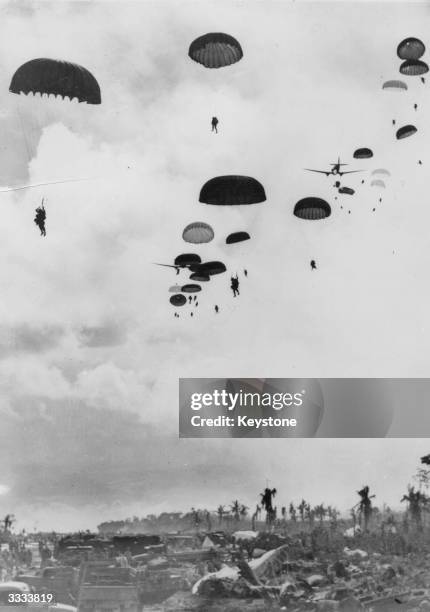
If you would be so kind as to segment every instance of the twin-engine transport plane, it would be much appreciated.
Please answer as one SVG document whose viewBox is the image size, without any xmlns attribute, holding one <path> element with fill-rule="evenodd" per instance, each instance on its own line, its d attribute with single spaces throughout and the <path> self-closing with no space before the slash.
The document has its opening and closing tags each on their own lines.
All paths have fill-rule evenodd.
<svg viewBox="0 0 430 612">
<path fill-rule="evenodd" d="M 327 176 L 333 175 L 337 175 L 341 176 L 345 174 L 360 172 L 363 170 L 346 171 L 342 171 L 340 170 L 341 166 L 345 166 L 349 164 L 341 163 L 340 158 L 339 156 L 338 158 L 338 162 L 337 163 L 333 163 L 331 164 L 332 166 L 331 170 L 325 171 L 305 168 L 305 170 L 324 174 Z"/>
</svg>

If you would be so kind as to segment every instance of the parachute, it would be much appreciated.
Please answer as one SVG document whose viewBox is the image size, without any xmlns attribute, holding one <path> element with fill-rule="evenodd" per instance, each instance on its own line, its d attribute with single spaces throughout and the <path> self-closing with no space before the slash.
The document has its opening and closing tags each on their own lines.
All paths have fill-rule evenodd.
<svg viewBox="0 0 430 612">
<path fill-rule="evenodd" d="M 373 175 L 371 176 L 379 174 L 380 175 L 391 176 L 391 173 L 386 169 L 381 168 L 373 170 L 371 174 Z"/>
<path fill-rule="evenodd" d="M 174 285 L 170 287 L 169 290 L 170 293 L 180 293 L 182 289 L 183 288 L 179 285 Z"/>
<path fill-rule="evenodd" d="M 197 269 L 193 271 L 206 276 L 210 276 L 226 272 L 226 266 L 222 262 L 218 261 L 211 261 L 201 264 Z"/>
<path fill-rule="evenodd" d="M 418 76 L 426 73 L 430 70 L 428 66 L 425 62 L 418 60 L 406 60 L 401 64 L 400 69 L 401 74 L 409 76 Z"/>
<path fill-rule="evenodd" d="M 9 91 L 16 94 L 22 94 L 37 93 L 58 96 L 71 99 L 77 98 L 79 102 L 85 102 L 89 104 L 101 104 L 101 96 L 99 84 L 91 73 L 80 65 L 64 61 L 42 58 L 27 61 L 16 71 L 12 78 Z"/>
<path fill-rule="evenodd" d="M 354 189 L 347 187 L 340 187 L 338 190 L 339 193 L 343 194 L 354 195 L 355 191 Z"/>
<path fill-rule="evenodd" d="M 380 179 L 373 179 L 370 184 L 372 187 L 376 187 L 385 188 L 386 186 L 384 181 Z"/>
<path fill-rule="evenodd" d="M 243 56 L 243 52 L 240 44 L 235 38 L 227 34 L 221 33 L 209 33 L 195 39 L 190 45 L 188 55 L 194 61 L 203 65 L 207 68 L 219 68 L 231 65 L 239 61 Z"/>
<path fill-rule="evenodd" d="M 196 284 L 187 284 L 182 287 L 182 292 L 185 293 L 193 293 L 200 292 L 202 288 L 201 287 L 200 285 Z"/>
<path fill-rule="evenodd" d="M 389 90 L 398 91 L 407 90 L 408 88 L 407 84 L 405 82 L 398 80 L 391 80 L 384 82 L 384 83 L 382 87 L 385 91 L 385 89 Z"/>
<path fill-rule="evenodd" d="M 200 282 L 206 282 L 210 281 L 210 276 L 207 274 L 202 273 L 204 272 L 193 272 L 190 276 L 190 280 L 194 280 Z"/>
<path fill-rule="evenodd" d="M 420 40 L 414 37 L 410 37 L 405 39 L 398 45 L 397 50 L 397 54 L 400 59 L 405 60 L 418 60 L 425 52 L 425 47 L 424 43 Z"/>
<path fill-rule="evenodd" d="M 201 222 L 195 222 L 186 226 L 183 232 L 182 236 L 184 241 L 195 244 L 207 243 L 214 239 L 214 232 L 211 226 L 205 223 Z"/>
<path fill-rule="evenodd" d="M 241 231 L 239 232 L 235 232 L 227 236 L 226 240 L 226 244 L 232 244 L 245 241 L 250 239 L 250 235 L 246 232 L 245 231 Z"/>
<path fill-rule="evenodd" d="M 186 267 L 192 264 L 199 264 L 201 263 L 201 259 L 199 255 L 195 254 L 181 254 L 175 258 L 174 263 L 175 266 Z"/>
<path fill-rule="evenodd" d="M 294 215 L 300 219 L 309 220 L 319 220 L 327 218 L 331 215 L 331 207 L 325 200 L 315 197 L 307 197 L 297 202 L 294 209 Z"/>
<path fill-rule="evenodd" d="M 415 126 L 411 125 L 407 125 L 398 129 L 396 133 L 396 137 L 398 140 L 406 138 L 416 133 L 417 132 L 417 128 Z"/>
<path fill-rule="evenodd" d="M 353 157 L 357 159 L 365 159 L 373 157 L 373 153 L 371 149 L 367 148 L 362 148 L 358 149 L 354 152 Z"/>
<path fill-rule="evenodd" d="M 174 306 L 178 307 L 182 306 L 186 304 L 187 300 L 185 296 L 179 293 L 174 295 L 170 298 L 170 303 Z"/>
<path fill-rule="evenodd" d="M 249 205 L 264 202 L 266 199 L 265 191 L 262 185 L 255 179 L 251 177 L 234 175 L 221 176 L 211 179 L 205 183 L 201 190 L 199 198 L 200 202 L 212 205 Z"/>
</svg>

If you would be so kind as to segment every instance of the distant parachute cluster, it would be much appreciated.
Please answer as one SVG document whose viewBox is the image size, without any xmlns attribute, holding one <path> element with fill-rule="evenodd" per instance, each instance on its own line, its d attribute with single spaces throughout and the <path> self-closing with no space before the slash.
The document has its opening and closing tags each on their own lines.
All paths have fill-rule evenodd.
<svg viewBox="0 0 430 612">
<path fill-rule="evenodd" d="M 228 175 L 215 177 L 207 181 L 200 190 L 199 201 L 205 204 L 215 206 L 248 206 L 265 202 L 266 194 L 263 186 L 259 181 L 252 177 L 237 175 Z M 225 263 L 217 260 L 209 261 L 202 261 L 200 255 L 193 253 L 189 253 L 176 256 L 173 264 L 159 264 L 168 267 L 176 268 L 177 275 L 183 268 L 190 274 L 189 279 L 196 282 L 203 283 L 209 282 L 213 276 L 225 273 L 227 269 Z M 215 237 L 215 231 L 207 222 L 197 221 L 187 225 L 183 230 L 182 237 L 184 241 L 196 245 L 202 245 L 212 242 Z M 196 299 L 186 298 L 183 294 L 200 292 L 203 288 L 199 285 L 190 283 L 181 286 L 177 285 L 170 287 L 169 292 L 176 293 L 170 299 L 170 303 L 177 308 L 188 304 L 192 306 L 198 306 Z M 248 241 L 252 238 L 248 231 L 240 230 L 228 234 L 224 239 L 225 245 L 234 245 Z M 239 279 L 236 271 L 236 276 L 231 278 L 233 292 L 234 296 L 239 295 Z M 219 313 L 219 307 L 215 304 L 215 312 Z"/>
</svg>

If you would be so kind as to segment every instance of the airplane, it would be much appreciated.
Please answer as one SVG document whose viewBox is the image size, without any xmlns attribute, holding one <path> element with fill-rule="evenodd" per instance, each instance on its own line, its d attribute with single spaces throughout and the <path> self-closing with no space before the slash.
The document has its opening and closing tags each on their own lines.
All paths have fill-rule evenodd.
<svg viewBox="0 0 430 612">
<path fill-rule="evenodd" d="M 347 171 L 341 171 L 339 167 L 348 165 L 349 164 L 341 163 L 340 158 L 339 156 L 338 158 L 338 162 L 336 163 L 331 163 L 332 168 L 328 171 L 324 171 L 306 168 L 305 169 L 305 170 L 325 174 L 326 176 L 335 175 L 341 176 L 345 174 L 360 172 L 363 170 Z"/>
</svg>

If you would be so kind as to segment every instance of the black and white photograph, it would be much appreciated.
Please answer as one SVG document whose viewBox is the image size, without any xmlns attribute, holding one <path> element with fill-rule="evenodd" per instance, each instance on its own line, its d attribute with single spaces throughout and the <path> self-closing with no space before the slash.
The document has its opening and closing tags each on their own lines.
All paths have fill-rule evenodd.
<svg viewBox="0 0 430 612">
<path fill-rule="evenodd" d="M 0 0 L 0 612 L 14 607 L 51 612 L 301 612 L 430 610 L 430 196 L 430 2 L 420 0 Z M 246 393 L 268 403 L 253 409 L 241 397 Z"/>
</svg>

